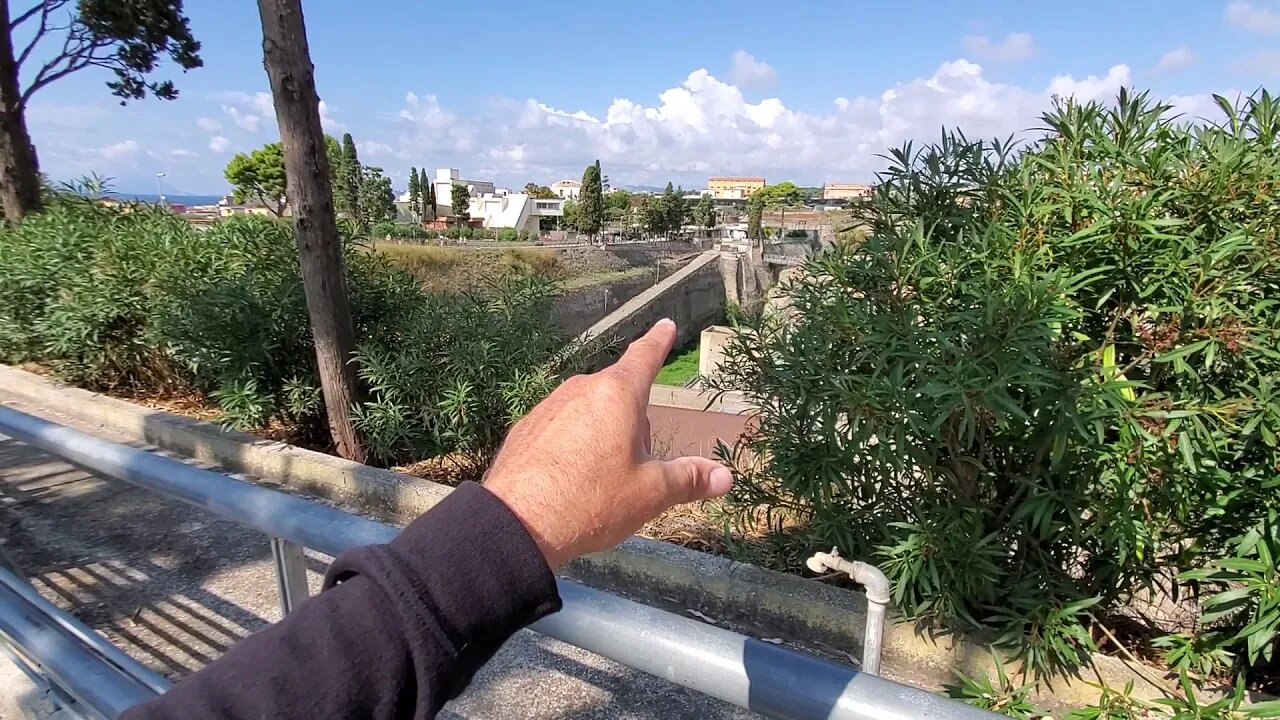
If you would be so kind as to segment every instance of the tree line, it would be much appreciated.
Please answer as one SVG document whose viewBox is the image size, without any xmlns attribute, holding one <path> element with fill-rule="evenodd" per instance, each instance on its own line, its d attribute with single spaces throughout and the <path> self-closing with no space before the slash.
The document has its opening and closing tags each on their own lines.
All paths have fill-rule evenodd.
<svg viewBox="0 0 1280 720">
<path fill-rule="evenodd" d="M 676 234 L 689 224 L 708 229 L 715 227 L 717 220 L 711 198 L 705 195 L 696 203 L 691 203 L 684 198 L 684 190 L 674 186 L 669 182 L 661 195 L 634 194 L 620 189 L 603 192 L 607 181 L 597 160 L 585 169 L 578 199 L 565 202 L 562 226 L 595 237 L 608 223 L 628 228 L 639 228 L 648 235 Z M 545 189 L 531 182 L 525 189 L 532 194 Z"/>
<path fill-rule="evenodd" d="M 339 216 L 348 218 L 359 228 L 364 229 L 383 222 L 393 222 L 396 218 L 395 196 L 390 179 L 379 166 L 365 165 L 360 161 L 355 141 L 350 133 L 345 133 L 341 142 L 328 135 L 324 135 L 324 145 L 329 164 L 334 207 Z M 228 163 L 223 174 L 232 188 L 232 196 L 236 203 L 253 202 L 264 206 L 276 217 L 282 216 L 285 207 L 288 183 L 281 142 L 274 142 L 247 153 L 237 153 Z M 412 190 L 419 188 L 416 168 L 411 175 L 411 210 L 417 218 L 423 210 L 420 193 L 415 205 Z"/>
</svg>

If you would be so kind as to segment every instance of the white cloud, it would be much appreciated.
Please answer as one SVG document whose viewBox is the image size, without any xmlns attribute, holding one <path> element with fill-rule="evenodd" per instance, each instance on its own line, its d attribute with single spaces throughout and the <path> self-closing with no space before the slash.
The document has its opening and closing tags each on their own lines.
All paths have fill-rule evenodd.
<svg viewBox="0 0 1280 720">
<path fill-rule="evenodd" d="M 191 158 L 198 157 L 198 154 L 189 150 L 181 148 L 170 150 L 170 156 L 177 158 Z"/>
<path fill-rule="evenodd" d="M 743 50 L 737 50 L 732 54 L 729 76 L 730 81 L 739 87 L 748 88 L 766 87 L 771 85 L 777 80 L 777 72 L 772 66 L 756 58 Z"/>
<path fill-rule="evenodd" d="M 1260 74 L 1267 77 L 1280 77 L 1280 50 L 1268 50 L 1259 51 L 1243 58 L 1235 63 L 1235 69 L 1246 72 Z"/>
<path fill-rule="evenodd" d="M 899 83 L 874 96 L 834 97 L 831 111 L 806 112 L 788 107 L 778 98 L 749 102 L 739 87 L 717 78 L 704 69 L 691 73 L 680 85 L 660 93 L 652 105 L 618 97 L 603 112 L 553 107 L 536 99 L 497 101 L 487 113 L 458 117 L 433 96 L 408 95 L 400 115 L 401 129 L 394 144 L 396 156 L 409 161 L 427 157 L 440 166 L 460 167 L 466 175 L 516 183 L 580 174 L 584 165 L 599 157 L 610 175 L 620 182 L 701 182 L 709 174 L 747 174 L 806 180 L 869 180 L 884 164 L 875 155 L 906 141 L 936 141 L 940 126 L 959 127 L 970 137 L 1026 136 L 1055 95 L 1071 95 L 1083 100 L 1108 100 L 1132 78 L 1129 66 L 1117 65 L 1101 75 L 1056 77 L 1044 88 L 1035 90 L 989 80 L 980 65 L 964 60 L 943 63 L 930 76 Z"/>
<path fill-rule="evenodd" d="M 233 106 L 224 105 L 222 109 L 231 118 L 235 125 L 249 132 L 256 133 L 260 130 L 262 118 L 257 115 L 243 111 Z"/>
<path fill-rule="evenodd" d="M 329 109 L 324 100 L 320 100 L 318 106 L 319 113 L 323 129 L 328 132 L 340 132 L 346 130 L 348 126 L 344 123 L 338 121 L 331 116 Z"/>
<path fill-rule="evenodd" d="M 57 103 L 34 101 L 25 110 L 25 118 L 29 128 L 37 126 L 48 129 L 75 131 L 98 130 L 101 126 L 102 120 L 107 114 L 106 109 L 100 105 L 87 103 Z"/>
<path fill-rule="evenodd" d="M 1095 67 L 1093 75 L 1060 76 L 1034 86 L 998 82 L 977 62 L 953 60 L 922 74 L 859 96 L 837 78 L 825 102 L 802 109 L 777 98 L 757 99 L 705 69 L 695 70 L 653 96 L 621 96 L 602 106 L 557 106 L 543 97 L 493 99 L 474 111 L 462 111 L 447 98 L 410 92 L 383 122 L 362 108 L 327 110 L 361 129 L 361 154 L 391 171 L 416 166 L 460 168 L 464 177 L 487 179 L 517 188 L 532 180 L 546 184 L 563 177 L 580 177 L 584 166 L 598 157 L 615 182 L 663 185 L 669 180 L 691 188 L 718 174 L 764 175 L 774 182 L 789 178 L 809 185 L 827 181 L 870 181 L 886 162 L 876 155 L 910 140 L 919 143 L 937 141 L 940 127 L 959 127 L 970 137 L 1038 137 L 1039 115 L 1050 106 L 1052 95 L 1073 95 L 1083 100 L 1111 101 L 1119 87 L 1133 80 L 1129 66 Z M 244 93 L 216 96 L 213 117 L 223 130 L 198 132 L 197 140 L 184 141 L 198 114 L 174 127 L 166 121 L 134 126 L 123 136 L 144 136 L 170 166 L 175 186 L 214 189 L 222 186 L 221 165 L 234 150 L 260 143 L 264 137 L 247 135 L 219 110 L 223 104 L 260 118 L 262 133 L 274 133 L 264 112 L 270 96 Z M 72 177 L 105 166 L 97 127 L 72 133 L 42 122 L 35 130 L 43 161 L 54 178 Z M 135 187 L 147 187 L 149 163 L 139 147 L 127 159 L 110 161 L 113 176 L 128 178 Z M 1166 99 L 1188 116 L 1218 117 L 1208 96 L 1190 94 Z M 1251 59 L 1280 70 L 1280 52 Z M 180 147 L 200 154 L 192 161 L 170 151 Z M 147 104 L 129 112 L 150 111 Z"/>
<path fill-rule="evenodd" d="M 1171 113 L 1178 116 L 1180 120 L 1188 122 L 1219 122 L 1223 119 L 1221 110 L 1211 93 L 1198 95 L 1171 95 L 1164 100 L 1172 106 Z M 1236 90 L 1226 90 L 1216 93 L 1233 100 L 1240 97 L 1241 93 Z"/>
<path fill-rule="evenodd" d="M 1006 35 L 1004 39 L 998 42 L 994 42 L 987 35 L 972 35 L 963 37 L 963 45 L 966 51 L 981 59 L 986 59 L 1002 62 L 1015 62 L 1032 57 L 1036 51 L 1034 40 L 1030 33 L 1014 32 Z"/>
<path fill-rule="evenodd" d="M 98 152 L 101 157 L 109 160 L 118 159 L 130 156 L 138 152 L 140 146 L 135 140 L 128 140 L 99 148 Z"/>
<path fill-rule="evenodd" d="M 1131 84 L 1131 70 L 1126 64 L 1112 66 L 1106 75 L 1100 78 L 1092 75 L 1078 81 L 1070 76 L 1057 76 L 1051 81 L 1048 91 L 1051 96 L 1066 97 L 1073 97 L 1081 101 L 1105 100 L 1114 96 L 1120 88 Z"/>
<path fill-rule="evenodd" d="M 215 98 L 225 101 L 222 107 L 223 112 L 230 117 L 234 124 L 247 132 L 256 133 L 262 129 L 264 122 L 275 120 L 275 114 L 272 96 L 265 92 L 250 93 L 235 91 L 216 93 Z"/>
<path fill-rule="evenodd" d="M 216 119 L 208 117 L 201 117 L 196 120 L 197 127 L 202 130 L 208 132 L 216 132 L 222 130 L 222 123 Z"/>
<path fill-rule="evenodd" d="M 237 91 L 215 93 L 215 98 L 233 105 L 247 109 L 261 116 L 274 118 L 275 114 L 273 98 L 270 93 L 260 91 L 252 93 Z"/>
<path fill-rule="evenodd" d="M 405 100 L 405 106 L 398 112 L 403 132 L 398 144 L 401 149 L 397 156 L 403 159 L 410 159 L 423 153 L 442 150 L 459 153 L 472 153 L 476 148 L 477 127 L 475 122 L 463 122 L 455 115 L 443 110 L 436 95 L 431 94 L 421 97 L 412 92 L 407 92 Z"/>
<path fill-rule="evenodd" d="M 389 145 L 375 141 L 366 141 L 357 143 L 358 152 L 363 156 L 388 156 L 392 155 L 392 149 Z"/>
<path fill-rule="evenodd" d="M 1160 71 L 1170 72 L 1186 68 L 1193 64 L 1197 59 L 1196 54 L 1186 46 L 1180 46 L 1167 52 L 1162 55 L 1157 64 L 1156 69 Z"/>
<path fill-rule="evenodd" d="M 1245 1 L 1236 1 L 1228 4 L 1224 12 L 1226 23 L 1249 32 L 1262 33 L 1272 33 L 1280 31 L 1280 12 L 1272 7 Z"/>
</svg>

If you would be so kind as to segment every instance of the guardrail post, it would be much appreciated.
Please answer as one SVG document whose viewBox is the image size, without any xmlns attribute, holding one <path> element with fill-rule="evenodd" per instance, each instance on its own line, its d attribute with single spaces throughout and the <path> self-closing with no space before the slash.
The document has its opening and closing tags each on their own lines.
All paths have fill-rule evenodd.
<svg viewBox="0 0 1280 720">
<path fill-rule="evenodd" d="M 302 546 L 278 537 L 271 537 L 271 547 L 275 567 L 277 584 L 281 600 L 282 614 L 287 615 L 297 608 L 299 604 L 309 596 L 304 550 Z"/>
</svg>

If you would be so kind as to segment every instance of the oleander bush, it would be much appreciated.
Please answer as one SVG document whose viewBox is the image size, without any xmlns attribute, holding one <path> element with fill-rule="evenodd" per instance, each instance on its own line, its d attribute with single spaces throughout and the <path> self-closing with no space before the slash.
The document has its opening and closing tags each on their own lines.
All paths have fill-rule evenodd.
<svg viewBox="0 0 1280 720">
<path fill-rule="evenodd" d="M 804 535 L 797 551 L 836 544 L 847 555 L 874 560 L 889 574 L 900 611 L 952 629 L 987 631 L 1033 674 L 1070 672 L 1087 662 L 1107 618 L 1144 598 L 1200 598 L 1204 613 L 1188 642 L 1164 641 L 1179 654 L 1169 664 L 1242 670 L 1253 685 L 1275 682 L 1280 609 L 1278 512 L 1280 507 L 1280 105 L 1265 91 L 1238 103 L 1219 98 L 1221 116 L 1213 121 L 1174 116 L 1169 106 L 1126 90 L 1111 104 L 1059 101 L 1043 118 L 1044 136 L 1028 145 L 975 141 L 950 131 L 935 145 L 894 149 L 872 201 L 858 210 L 869 235 L 860 243 L 842 243 L 813 260 L 788 291 L 795 313 L 749 317 L 729 346 L 718 389 L 742 389 L 757 405 L 757 430 L 724 452 L 740 476 L 730 507 L 747 526 L 766 521 Z"/>
<path fill-rule="evenodd" d="M 222 410 L 226 424 L 251 429 L 277 421 L 321 438 L 324 414 L 292 226 L 256 216 L 231 217 L 202 232 L 166 210 L 140 204 L 117 209 L 64 195 L 18 226 L 0 228 L 0 361 L 40 363 L 70 382 L 98 390 L 133 392 L 198 391 Z M 376 459 L 391 463 L 456 452 L 481 464 L 491 457 L 507 427 L 545 394 L 580 358 L 568 351 L 545 311 L 555 289 L 537 278 L 513 277 L 472 293 L 427 293 L 413 276 L 376 251 L 344 237 L 345 274 L 359 341 L 354 361 L 368 392 L 356 409 L 357 424 Z"/>
</svg>

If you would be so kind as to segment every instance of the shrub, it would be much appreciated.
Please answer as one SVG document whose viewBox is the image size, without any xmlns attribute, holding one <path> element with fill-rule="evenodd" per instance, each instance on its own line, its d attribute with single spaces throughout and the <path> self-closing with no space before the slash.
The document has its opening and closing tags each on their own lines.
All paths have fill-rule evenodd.
<svg viewBox="0 0 1280 720">
<path fill-rule="evenodd" d="M 6 362 L 38 361 L 50 365 L 62 378 L 91 387 L 155 390 L 182 385 L 202 392 L 223 410 L 227 424 L 256 428 L 276 419 L 318 436 L 324 414 L 293 232 L 287 223 L 251 216 L 228 218 L 202 233 L 165 210 L 132 209 L 129 213 L 82 202 L 59 201 L 14 228 L 0 228 L 0 356 Z M 369 396 L 357 410 L 357 424 L 378 459 L 417 460 L 424 453 L 456 453 L 481 463 L 492 456 L 509 423 L 542 397 L 574 362 L 544 311 L 550 292 L 541 284 L 525 280 L 499 281 L 486 296 L 426 294 L 410 273 L 393 265 L 386 255 L 344 239 L 345 272 L 359 344 L 355 360 L 360 376 L 369 381 Z M 458 251 L 390 243 L 395 251 L 426 263 L 448 263 Z"/>
<path fill-rule="evenodd" d="M 130 388 L 142 385 L 158 386 L 172 383 L 169 363 L 148 330 L 160 290 L 150 281 L 167 269 L 171 257 L 185 248 L 191 227 L 167 211 L 140 204 L 126 212 L 104 208 L 92 202 L 56 197 L 46 212 L 14 227 L 0 229 L 0 356 L 6 362 L 45 361 L 64 379 L 95 389 Z"/>
<path fill-rule="evenodd" d="M 356 421 L 372 456 L 389 463 L 442 455 L 457 455 L 462 470 L 484 469 L 497 451 L 507 427 L 546 395 L 566 372 L 581 369 L 585 362 L 576 352 L 561 353 L 566 340 L 546 327 L 555 287 L 541 279 L 527 278 L 500 284 L 487 295 L 434 296 L 402 313 L 389 331 L 361 344 L 357 357 L 361 376 L 371 391 L 371 399 L 358 410 Z M 403 351 L 405 346 L 420 349 L 410 354 Z"/>
<path fill-rule="evenodd" d="M 894 150 L 873 201 L 859 211 L 871 234 L 861 245 L 840 244 L 808 265 L 805 278 L 788 288 L 794 315 L 762 315 L 748 322 L 728 347 L 719 388 L 741 387 L 758 405 L 758 430 L 728 452 L 741 477 L 732 499 L 742 520 L 756 522 L 764 507 L 802 522 L 813 545 L 839 545 L 847 554 L 879 559 L 891 579 L 899 609 L 955 627 L 994 627 L 1035 673 L 1068 669 L 1085 661 L 1093 645 L 1087 626 L 1145 591 L 1156 591 L 1171 575 L 1218 559 L 1280 504 L 1277 435 L 1280 431 L 1280 250 L 1276 243 L 1280 220 L 1280 112 L 1265 92 L 1238 109 L 1221 100 L 1227 119 L 1220 125 L 1188 125 L 1145 96 L 1122 91 L 1114 107 L 1063 102 L 1043 117 L 1047 136 L 1017 155 L 1008 144 L 973 142 L 956 133 L 927 148 Z M 1224 616 L 1243 624 L 1258 616 L 1232 606 Z"/>
<path fill-rule="evenodd" d="M 514 228 L 504 228 L 498 231 L 497 239 L 504 242 L 516 242 L 519 238 L 519 234 Z"/>
<path fill-rule="evenodd" d="M 374 224 L 369 234 L 376 239 L 390 238 L 400 240 L 421 240 L 437 237 L 437 232 L 419 226 L 387 222 Z"/>
</svg>

